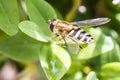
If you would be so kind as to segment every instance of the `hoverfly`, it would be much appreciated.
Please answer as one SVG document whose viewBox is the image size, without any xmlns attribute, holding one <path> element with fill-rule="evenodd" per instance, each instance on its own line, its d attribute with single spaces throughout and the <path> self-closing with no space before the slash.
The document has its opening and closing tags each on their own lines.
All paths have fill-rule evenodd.
<svg viewBox="0 0 120 80">
<path fill-rule="evenodd" d="M 73 47 L 76 48 L 73 52 L 75 51 L 75 53 L 77 53 L 80 47 L 80 44 L 79 46 L 78 41 L 82 41 L 81 42 L 89 44 L 90 43 L 94 42 L 94 40 L 92 36 L 88 33 L 82 29 L 80 28 L 87 26 L 97 26 L 102 25 L 109 22 L 111 20 L 108 18 L 94 18 L 96 19 L 91 19 L 82 21 L 70 22 L 63 21 L 58 19 L 50 20 L 49 21 L 51 31 L 56 34 L 62 37 L 65 42 L 66 46 L 68 49 L 69 50 L 71 51 L 72 48 L 69 49 L 68 42 L 67 44 L 66 38 L 70 38 L 71 39 L 75 42 L 76 46 Z"/>
</svg>

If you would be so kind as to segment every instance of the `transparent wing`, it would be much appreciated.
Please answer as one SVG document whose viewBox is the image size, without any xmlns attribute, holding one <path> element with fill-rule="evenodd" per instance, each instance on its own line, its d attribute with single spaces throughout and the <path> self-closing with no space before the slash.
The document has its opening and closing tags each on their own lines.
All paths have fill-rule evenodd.
<svg viewBox="0 0 120 80">
<path fill-rule="evenodd" d="M 87 27 L 92 26 L 97 26 L 105 24 L 109 22 L 111 20 L 108 18 L 97 18 L 93 19 L 85 20 L 83 21 L 71 22 L 72 24 L 76 24 L 80 26 L 80 27 L 89 26 Z"/>
<path fill-rule="evenodd" d="M 78 42 L 70 38 L 66 38 L 66 36 L 64 39 L 67 50 L 71 53 L 76 54 L 78 53 L 80 48 Z"/>
<path fill-rule="evenodd" d="M 70 53 L 77 54 L 78 53 L 80 49 L 79 45 L 77 41 L 70 39 L 72 38 L 62 37 L 57 38 L 60 40 L 58 40 L 54 43 L 62 46 L 66 48 L 67 48 L 67 49 Z"/>
<path fill-rule="evenodd" d="M 76 54 L 82 49 L 88 46 L 88 43 L 78 42 L 75 40 L 74 40 L 71 38 L 59 36 L 60 37 L 57 37 L 58 40 L 53 41 L 56 43 L 54 44 L 61 45 L 63 47 L 64 47 L 71 53 Z"/>
</svg>

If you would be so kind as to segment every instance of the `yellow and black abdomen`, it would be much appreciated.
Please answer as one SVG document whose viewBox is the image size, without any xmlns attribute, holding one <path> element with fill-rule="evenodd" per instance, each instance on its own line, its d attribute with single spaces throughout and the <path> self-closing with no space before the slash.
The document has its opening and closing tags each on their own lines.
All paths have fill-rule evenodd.
<svg viewBox="0 0 120 80">
<path fill-rule="evenodd" d="M 94 41 L 91 35 L 82 29 L 77 27 L 76 29 L 76 27 L 74 28 L 70 31 L 68 35 L 70 36 L 68 37 L 74 38 L 72 39 L 78 40 L 85 43 L 90 43 Z"/>
</svg>

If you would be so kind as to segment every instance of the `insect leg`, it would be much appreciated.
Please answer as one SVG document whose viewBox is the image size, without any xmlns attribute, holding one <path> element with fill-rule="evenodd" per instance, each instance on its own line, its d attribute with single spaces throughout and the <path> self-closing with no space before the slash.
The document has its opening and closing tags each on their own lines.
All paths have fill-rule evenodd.
<svg viewBox="0 0 120 80">
<path fill-rule="evenodd" d="M 81 45 L 78 46 L 80 47 L 78 48 L 83 49 Z"/>
<path fill-rule="evenodd" d="M 75 43 L 76 45 L 76 54 L 79 50 L 80 47 L 82 50 L 82 48 L 76 40 L 72 39 Z"/>
<path fill-rule="evenodd" d="M 63 39 L 65 43 L 65 46 L 68 47 L 67 43 L 64 36 L 62 36 Z"/>
</svg>

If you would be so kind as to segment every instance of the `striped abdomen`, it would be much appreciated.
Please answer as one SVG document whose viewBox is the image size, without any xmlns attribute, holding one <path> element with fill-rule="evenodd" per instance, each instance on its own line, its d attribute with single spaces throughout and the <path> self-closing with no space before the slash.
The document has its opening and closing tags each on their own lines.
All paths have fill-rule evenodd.
<svg viewBox="0 0 120 80">
<path fill-rule="evenodd" d="M 86 32 L 82 29 L 80 28 L 75 28 L 77 29 L 73 28 L 69 33 L 69 37 L 73 38 L 82 42 L 86 43 L 90 43 L 94 41 L 91 35 Z"/>
</svg>

